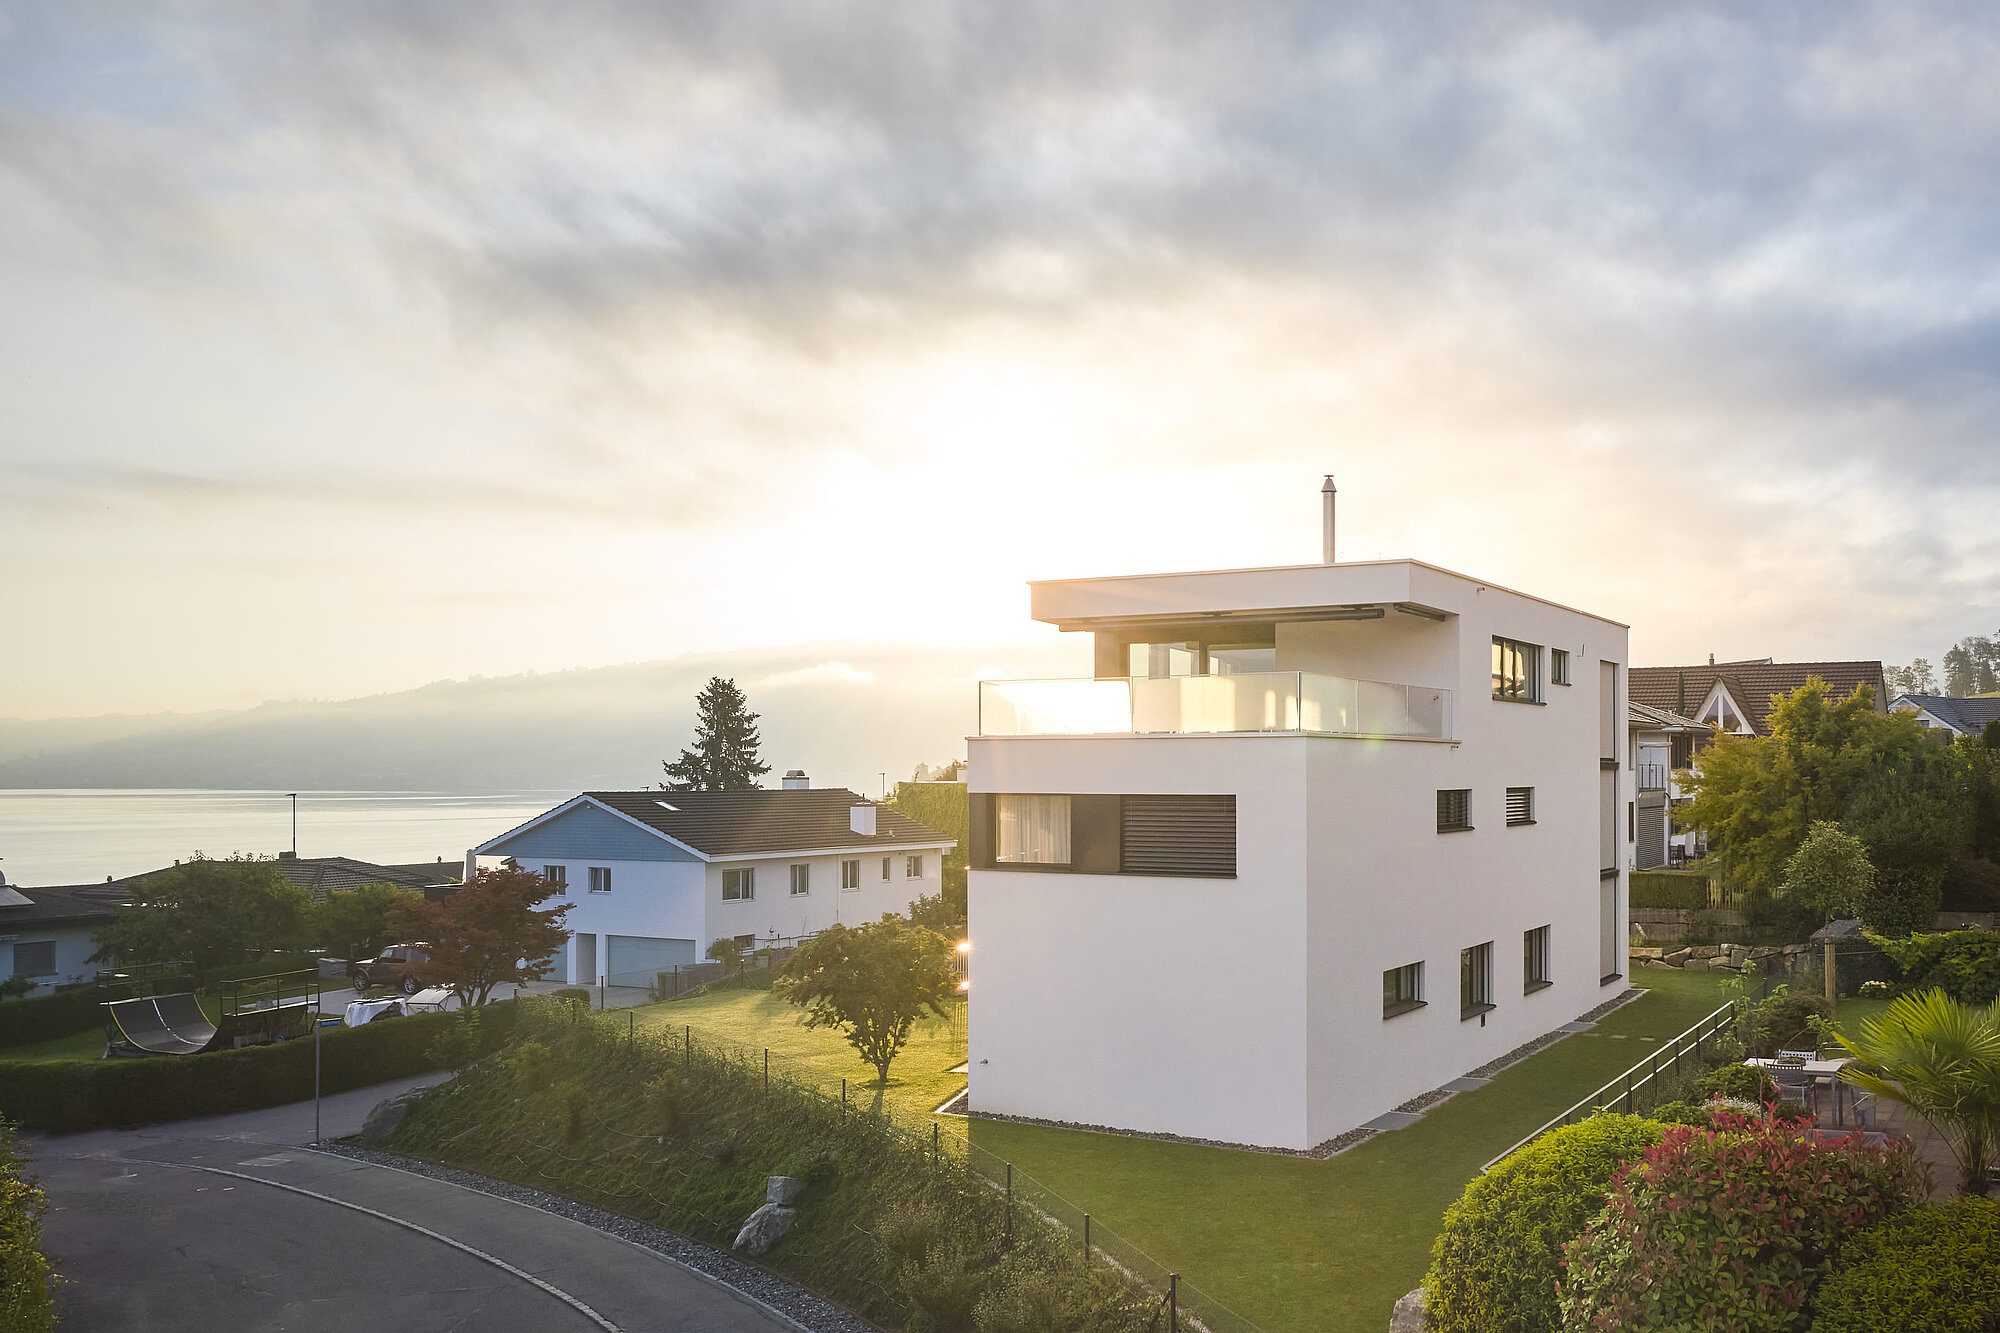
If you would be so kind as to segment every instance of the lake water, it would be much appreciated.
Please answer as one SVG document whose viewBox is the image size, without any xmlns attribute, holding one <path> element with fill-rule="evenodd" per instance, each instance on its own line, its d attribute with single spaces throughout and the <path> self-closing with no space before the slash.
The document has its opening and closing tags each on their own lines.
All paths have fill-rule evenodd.
<svg viewBox="0 0 2000 1333">
<path fill-rule="evenodd" d="M 292 846 L 292 802 L 286 793 L 236 790 L 0 790 L 0 871 L 9 883 L 34 887 L 95 882 L 167 866 L 198 851 L 214 857 L 238 852 L 271 855 Z M 360 791 L 301 792 L 297 804 L 297 850 L 302 857 L 339 855 L 379 863 L 433 861 L 461 864 L 465 850 L 513 827 L 575 794 L 572 790 L 453 793 Z"/>
</svg>

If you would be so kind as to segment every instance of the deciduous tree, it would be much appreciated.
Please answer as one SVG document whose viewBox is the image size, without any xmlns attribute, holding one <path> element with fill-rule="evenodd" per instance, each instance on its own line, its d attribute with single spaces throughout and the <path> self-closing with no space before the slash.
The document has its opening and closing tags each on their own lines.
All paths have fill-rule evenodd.
<svg viewBox="0 0 2000 1333">
<path fill-rule="evenodd" d="M 1874 869 L 1860 840 L 1843 831 L 1836 822 L 1816 820 L 1789 862 L 1778 895 L 1825 922 L 1854 913 L 1873 888 Z"/>
<path fill-rule="evenodd" d="M 283 878 L 272 861 L 240 856 L 213 860 L 197 852 L 193 859 L 137 881 L 130 899 L 109 925 L 95 935 L 97 961 L 117 960 L 125 963 L 190 962 L 199 970 L 244 962 L 253 951 L 289 949 L 303 944 L 311 899 L 305 890 Z"/>
<path fill-rule="evenodd" d="M 942 1017 L 958 986 L 952 944 L 934 931 L 911 925 L 898 916 L 886 913 L 880 921 L 851 928 L 836 924 L 799 947 L 774 988 L 805 1011 L 804 1026 L 845 1029 L 848 1041 L 886 1084 L 891 1063 L 903 1047 L 916 1020 L 926 1009 Z"/>
<path fill-rule="evenodd" d="M 497 984 L 538 980 L 549 971 L 544 961 L 561 947 L 571 934 L 561 923 L 571 904 L 540 908 L 559 889 L 538 875 L 521 869 L 484 870 L 440 900 L 408 899 L 397 901 L 389 911 L 389 930 L 401 939 L 428 943 L 430 961 L 413 969 L 424 982 L 458 991 L 474 1005 L 485 1004 Z"/>
<path fill-rule="evenodd" d="M 683 791 L 732 791 L 756 789 L 757 779 L 771 770 L 758 758 L 761 741 L 756 724 L 760 716 L 748 710 L 746 697 L 733 681 L 714 676 L 696 698 L 697 722 L 694 749 L 683 749 L 678 760 L 663 764 L 668 780 L 665 789 Z"/>
<path fill-rule="evenodd" d="M 389 913 L 398 902 L 422 898 L 421 894 L 386 883 L 362 885 L 352 890 L 330 891 L 323 900 L 313 905 L 309 914 L 312 938 L 315 945 L 341 958 L 352 959 L 372 957 L 385 945 L 390 943 Z"/>
</svg>

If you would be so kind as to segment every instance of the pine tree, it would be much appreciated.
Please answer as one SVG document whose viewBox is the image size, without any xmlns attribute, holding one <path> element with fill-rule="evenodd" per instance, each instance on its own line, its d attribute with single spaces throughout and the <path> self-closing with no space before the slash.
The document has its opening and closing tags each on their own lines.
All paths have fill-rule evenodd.
<svg viewBox="0 0 2000 1333">
<path fill-rule="evenodd" d="M 758 758 L 761 741 L 756 725 L 760 716 L 747 710 L 747 699 L 733 681 L 714 676 L 697 696 L 697 723 L 694 749 L 683 749 L 678 760 L 662 764 L 669 781 L 661 786 L 675 791 L 732 791 L 757 789 L 757 779 L 771 769 Z"/>
</svg>

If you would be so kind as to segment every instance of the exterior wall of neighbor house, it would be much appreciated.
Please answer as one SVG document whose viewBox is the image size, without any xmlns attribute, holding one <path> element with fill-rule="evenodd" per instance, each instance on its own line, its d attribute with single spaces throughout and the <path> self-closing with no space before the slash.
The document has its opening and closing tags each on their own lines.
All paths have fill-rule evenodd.
<svg viewBox="0 0 2000 1333">
<path fill-rule="evenodd" d="M 1506 1053 L 1603 1002 L 1627 967 L 1625 668 L 1628 632 L 1615 624 L 1419 565 L 1331 570 L 1322 602 L 1295 600 L 1316 578 L 1302 569 L 1223 574 L 1210 606 L 1274 607 L 1404 600 L 1453 613 L 1443 623 L 1390 611 L 1391 619 L 1278 627 L 1279 667 L 1453 689 L 1456 743 L 1274 734 L 975 737 L 970 742 L 972 793 L 1234 794 L 1237 814 L 1236 878 L 1180 878 L 976 868 L 971 872 L 971 1103 L 977 1110 L 1277 1147 L 1309 1148 Z M 1540 645 L 1541 703 L 1524 705 L 1490 697 L 1492 636 Z M 1494 1009 L 1462 1019 L 1458 1002 L 1460 949 L 1491 942 Z M 1382 973 L 1412 962 L 1424 963 L 1424 1007 L 1384 1018 Z M 1523 931 L 1550 925 L 1552 985 L 1526 994 L 1522 975 Z M 1115 587 L 1099 610 L 1081 590 L 1037 588 L 1037 614 L 1123 614 Z M 1130 591 L 1134 609 L 1201 602 L 1201 575 Z M 1437 791 L 1471 789 L 1472 831 L 1437 832 Z M 1506 788 L 1534 787 L 1535 823 L 1505 825 Z M 1613 663 L 1610 744 L 1604 738 L 1599 661 Z M 1549 684 L 1550 648 L 1569 651 L 1571 686 Z"/>
<path fill-rule="evenodd" d="M 915 898 L 940 892 L 943 847 L 902 846 L 890 851 L 879 848 L 840 850 L 808 855 L 778 855 L 718 859 L 704 868 L 703 895 L 705 920 L 702 953 L 714 939 L 755 934 L 760 940 L 795 940 L 839 923 L 851 926 L 878 920 L 884 912 L 905 913 Z M 723 899 L 723 871 L 745 867 L 754 868 L 754 899 L 748 901 Z M 790 891 L 790 866 L 797 864 L 809 866 L 809 892 L 795 896 Z M 861 880 L 859 889 L 842 890 L 842 862 L 859 860 Z M 906 874 L 907 857 L 920 856 L 924 873 L 915 879 Z M 890 859 L 890 877 L 885 881 L 880 873 L 884 856 Z"/>
<path fill-rule="evenodd" d="M 96 976 L 100 965 L 89 961 L 96 948 L 92 933 L 106 922 L 97 920 L 85 924 L 9 926 L 0 920 L 0 979 L 12 978 L 29 953 L 24 949 L 20 960 L 15 957 L 15 946 L 54 942 L 54 971 L 32 975 L 35 986 L 29 996 L 51 994 L 57 986 L 88 981 Z"/>
</svg>

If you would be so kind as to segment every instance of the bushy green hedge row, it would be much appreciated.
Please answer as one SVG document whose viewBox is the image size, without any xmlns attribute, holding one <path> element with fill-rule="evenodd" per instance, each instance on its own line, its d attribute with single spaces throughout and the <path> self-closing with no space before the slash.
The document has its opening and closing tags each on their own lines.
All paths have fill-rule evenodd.
<svg viewBox="0 0 2000 1333">
<path fill-rule="evenodd" d="M 1858 1237 L 1847 1250 L 1842 1267 L 1821 1284 L 1815 1302 L 1814 1333 L 1881 1333 L 1885 1330 L 1923 1330 L 1927 1333 L 1985 1333 L 2000 1327 L 2000 1202 L 1968 1198 L 1940 1206 L 1915 1209 Z"/>
<path fill-rule="evenodd" d="M 314 1043 L 308 1039 L 184 1057 L 161 1056 L 93 1061 L 0 1060 L 0 1115 L 30 1127 L 62 1132 L 170 1121 L 261 1108 L 310 1098 L 313 1089 Z M 321 1088 L 324 1093 L 340 1092 L 440 1068 L 438 1042 L 465 1019 L 455 1014 L 426 1014 L 371 1023 L 358 1029 L 325 1029 L 321 1041 Z M 480 1052 L 495 1048 L 512 1032 L 517 1005 L 511 1001 L 479 1009 Z"/>
<path fill-rule="evenodd" d="M 1655 871 L 1651 872 L 1633 872 L 1630 876 L 1630 907 L 1647 908 L 1702 910 L 1710 906 L 1709 880 L 1705 877 L 1680 873 Z"/>
<path fill-rule="evenodd" d="M 92 985 L 44 996 L 0 1002 L 0 1049 L 50 1040 L 103 1026 L 104 1018 L 100 1001 L 127 997 L 130 989 L 100 990 Z"/>
<path fill-rule="evenodd" d="M 0 1120 L 0 1333 L 50 1333 L 55 1327 L 49 1266 L 41 1248 L 42 1220 L 47 1200 L 39 1187 L 24 1174 L 22 1160 L 10 1126 Z"/>
<path fill-rule="evenodd" d="M 1970 1005 L 1988 1005 L 2000 996 L 2000 932 L 1971 930 L 1929 934 L 1912 934 L 1906 939 L 1880 939 L 1873 941 L 1901 968 L 1904 982 L 1908 990 L 1941 989 L 1951 1000 Z"/>
</svg>

